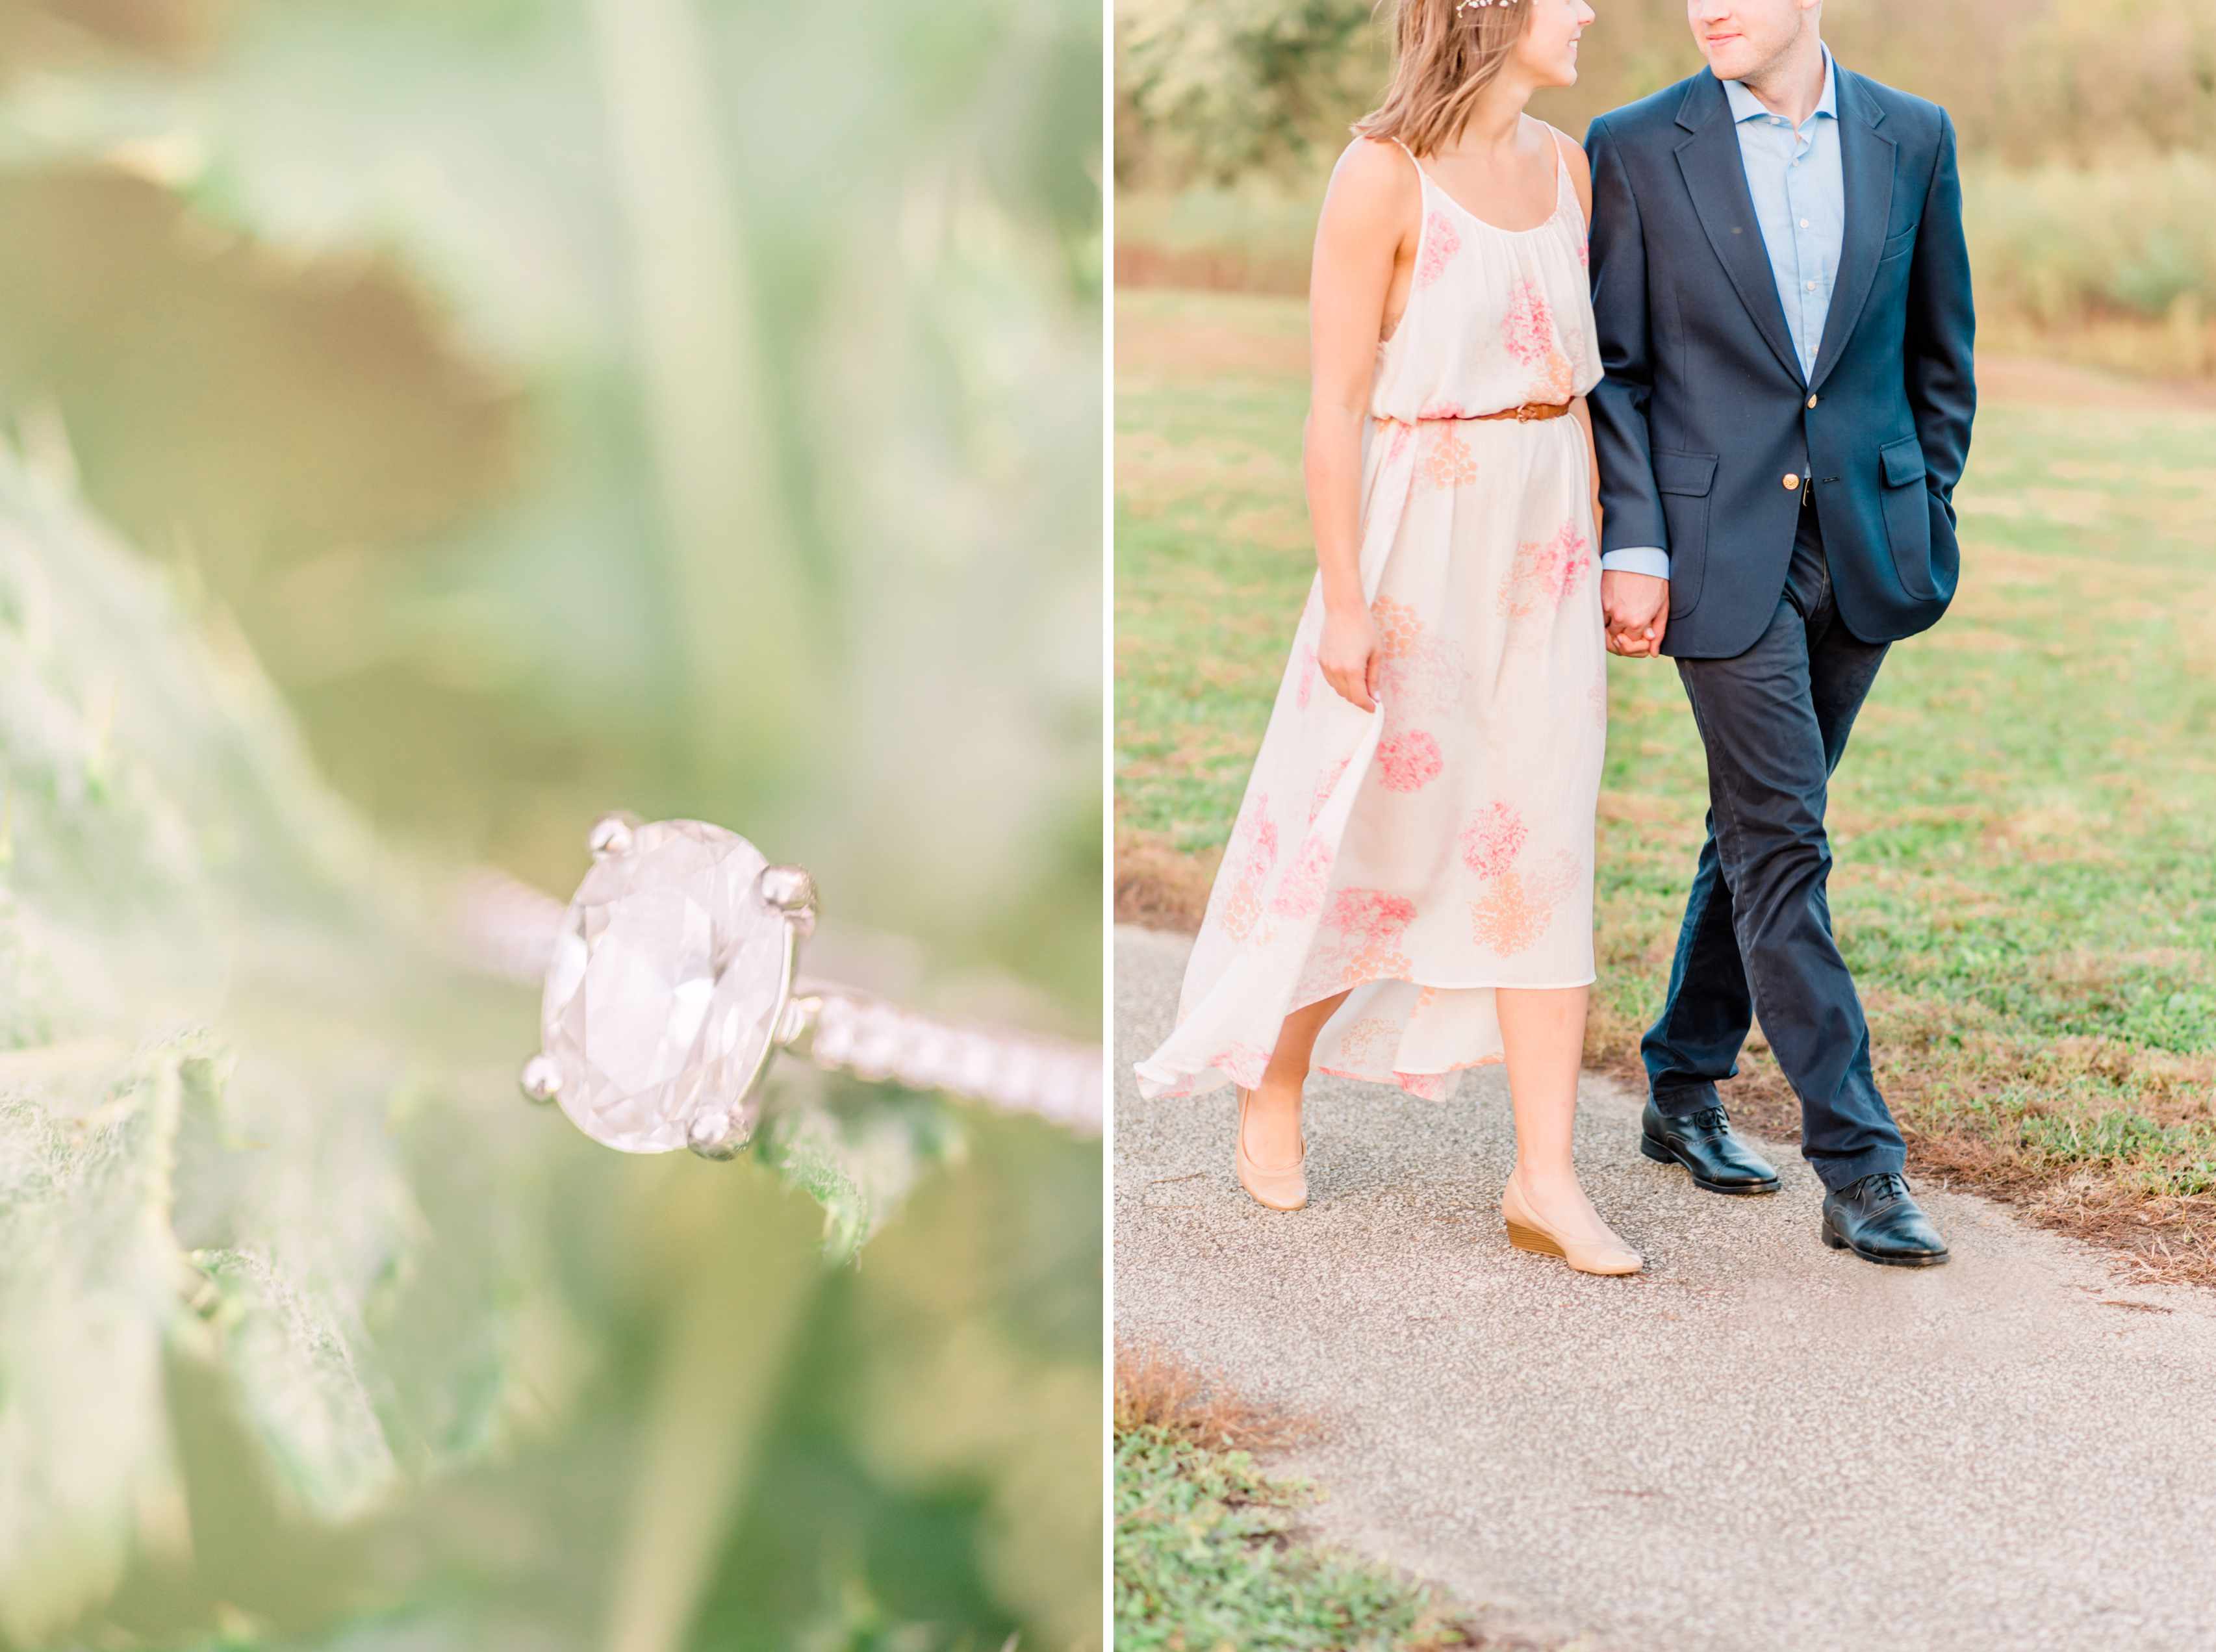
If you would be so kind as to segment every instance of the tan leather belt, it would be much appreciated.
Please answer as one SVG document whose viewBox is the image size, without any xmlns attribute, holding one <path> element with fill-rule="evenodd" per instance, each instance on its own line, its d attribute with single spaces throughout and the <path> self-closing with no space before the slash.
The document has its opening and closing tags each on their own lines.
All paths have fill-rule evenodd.
<svg viewBox="0 0 2216 1652">
<path fill-rule="evenodd" d="M 1512 418 L 1517 423 L 1526 423 L 1533 418 L 1560 418 L 1569 410 L 1569 404 L 1565 401 L 1527 401 L 1522 408 L 1505 408 L 1492 414 L 1426 414 L 1415 422 L 1420 425 L 1453 425 L 1474 418 Z M 1380 414 L 1391 423 L 1406 423 L 1386 414 Z"/>
<path fill-rule="evenodd" d="M 1551 419 L 1565 416 L 1570 411 L 1569 404 L 1566 403 L 1529 403 L 1491 413 L 1468 416 L 1476 419 L 1491 420 L 1511 419 L 1519 422 Z"/>
</svg>

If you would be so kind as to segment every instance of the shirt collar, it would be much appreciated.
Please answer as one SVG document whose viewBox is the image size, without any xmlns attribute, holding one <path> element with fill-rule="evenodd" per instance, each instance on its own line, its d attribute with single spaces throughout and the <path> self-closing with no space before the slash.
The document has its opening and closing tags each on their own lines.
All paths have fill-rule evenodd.
<svg viewBox="0 0 2216 1652">
<path fill-rule="evenodd" d="M 1740 82 L 1733 80 L 1722 83 L 1735 124 L 1752 118 L 1768 116 L 1772 113 Z M 1827 115 L 1837 119 L 1835 73 L 1831 57 L 1827 46 L 1820 44 L 1824 57 L 1825 72 L 1821 94 L 1811 117 Z"/>
</svg>

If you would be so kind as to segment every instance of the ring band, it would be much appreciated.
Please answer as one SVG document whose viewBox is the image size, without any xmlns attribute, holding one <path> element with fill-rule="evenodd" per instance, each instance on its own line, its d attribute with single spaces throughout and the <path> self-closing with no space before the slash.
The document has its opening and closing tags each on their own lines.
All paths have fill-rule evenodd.
<svg viewBox="0 0 2216 1652">
<path fill-rule="evenodd" d="M 763 1076 L 779 1050 L 804 1053 L 821 1069 L 920 1090 L 939 1090 L 1097 1136 L 1103 1119 L 1104 1057 L 1099 1046 L 920 1014 L 865 989 L 799 974 L 798 951 L 816 925 L 815 881 L 799 866 L 770 865 L 743 837 L 702 822 L 642 823 L 625 814 L 597 822 L 588 838 L 595 860 L 569 905 L 490 868 L 470 873 L 456 893 L 454 932 L 471 966 L 507 979 L 543 982 L 541 1048 L 520 1075 L 525 1094 L 536 1102 L 556 1102 L 588 1136 L 625 1151 L 656 1152 L 686 1147 L 705 1158 L 732 1158 L 747 1145 L 760 1116 Z"/>
</svg>

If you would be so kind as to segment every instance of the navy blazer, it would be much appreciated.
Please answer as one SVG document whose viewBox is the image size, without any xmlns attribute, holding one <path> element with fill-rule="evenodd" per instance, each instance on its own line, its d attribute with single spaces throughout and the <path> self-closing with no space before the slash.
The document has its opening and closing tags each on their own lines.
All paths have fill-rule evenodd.
<svg viewBox="0 0 2216 1652">
<path fill-rule="evenodd" d="M 1833 296 L 1812 373 L 1804 378 L 1776 292 L 1724 89 L 1710 70 L 1593 120 L 1585 139 L 1593 178 L 1590 277 L 1604 377 L 1590 395 L 1604 508 L 1603 549 L 1659 545 L 1670 557 L 1669 617 L 1661 651 L 1691 657 L 1730 657 L 1751 646 L 1769 624 L 1785 585 L 1804 488 L 1812 483 L 1839 616 L 1865 642 L 1893 641 L 1934 625 L 1954 594 L 1960 562 L 1952 492 L 1966 463 L 1974 408 L 1973 299 L 1953 126 L 1942 108 L 1846 71 L 1834 59 L 1845 221 Z"/>
</svg>

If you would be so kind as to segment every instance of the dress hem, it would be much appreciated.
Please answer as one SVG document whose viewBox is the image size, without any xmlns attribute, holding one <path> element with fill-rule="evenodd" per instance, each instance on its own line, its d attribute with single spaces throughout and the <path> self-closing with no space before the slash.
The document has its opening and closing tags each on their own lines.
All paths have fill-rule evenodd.
<svg viewBox="0 0 2216 1652">
<path fill-rule="evenodd" d="M 1226 1083 L 1239 1084 L 1239 1078 L 1214 1059 L 1183 1069 L 1149 1060 L 1132 1063 L 1133 1075 L 1139 1079 L 1143 1100 L 1179 1099 L 1204 1094 Z M 1563 990 L 1597 984 L 1597 973 L 1579 981 L 1560 983 L 1480 983 L 1466 985 L 1421 981 L 1408 977 L 1375 976 L 1290 1005 L 1278 1019 L 1281 1030 L 1284 1017 L 1333 996 L 1350 995 L 1362 988 L 1385 983 L 1398 983 L 1425 989 L 1448 991 L 1488 990 Z M 1439 1078 L 1480 1066 L 1503 1064 L 1505 1051 L 1499 1051 L 1435 1069 L 1393 1069 L 1384 1076 L 1317 1065 L 1310 1071 L 1408 1089 L 1401 1078 Z M 1189 1081 L 1210 1072 L 1222 1076 L 1200 1087 L 1191 1085 Z M 1149 1082 L 1158 1088 L 1154 1094 L 1146 1094 Z"/>
<path fill-rule="evenodd" d="M 1559 983 L 1530 983 L 1493 981 L 1459 983 L 1425 981 L 1411 977 L 1383 976 L 1368 977 L 1345 987 L 1337 988 L 1289 1006 L 1283 1014 L 1288 1016 L 1327 998 L 1382 983 L 1400 983 L 1425 989 L 1444 991 L 1507 990 L 1565 990 L 1597 984 L 1597 972 L 1581 980 Z"/>
</svg>

